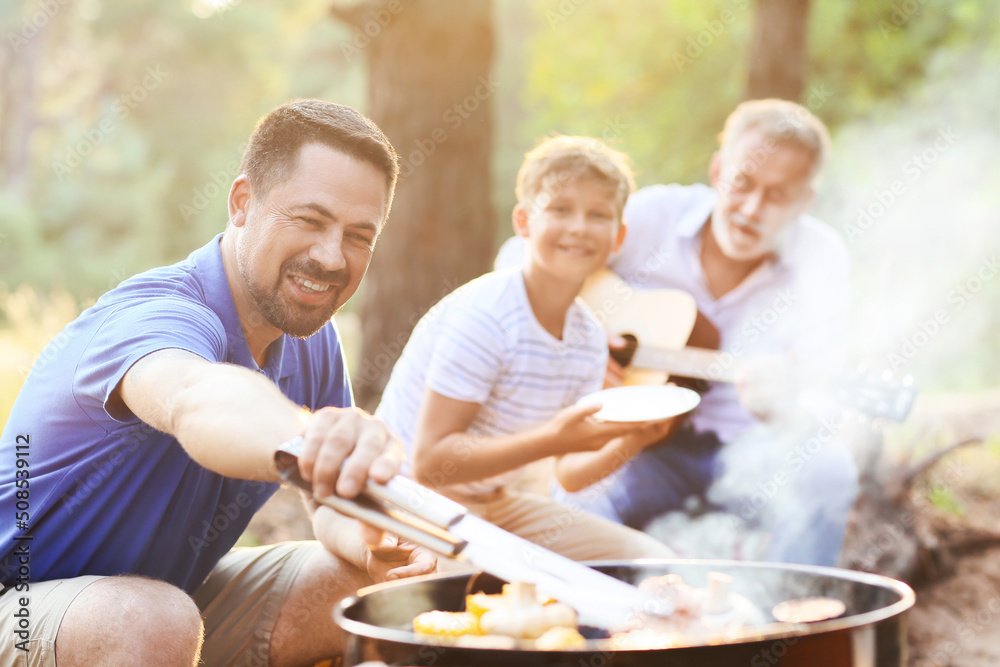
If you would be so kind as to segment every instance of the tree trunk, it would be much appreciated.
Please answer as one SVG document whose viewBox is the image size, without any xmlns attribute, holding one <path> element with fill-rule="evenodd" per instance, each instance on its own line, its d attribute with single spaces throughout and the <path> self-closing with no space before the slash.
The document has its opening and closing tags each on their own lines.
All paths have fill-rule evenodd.
<svg viewBox="0 0 1000 667">
<path fill-rule="evenodd" d="M 803 91 L 807 58 L 806 43 L 808 20 L 809 0 L 758 0 L 750 52 L 750 64 L 746 99 L 775 98 L 799 101 Z"/>
<path fill-rule="evenodd" d="M 369 60 L 369 115 L 385 132 L 400 155 L 401 171 L 392 211 L 362 290 L 362 362 L 354 374 L 356 400 L 361 407 L 373 408 L 414 325 L 427 309 L 456 287 L 489 270 L 495 249 L 495 218 L 491 195 L 490 161 L 492 129 L 491 98 L 498 84 L 490 78 L 494 43 L 490 0 L 394 0 L 333 7 L 334 14 L 354 27 L 353 45 Z"/>
<path fill-rule="evenodd" d="M 20 199 L 27 200 L 30 188 L 30 140 L 38 124 L 36 115 L 37 101 L 36 87 L 48 23 L 37 29 L 33 24 L 23 23 L 33 29 L 26 33 L 22 27 L 16 24 L 5 36 L 5 53 L 0 56 L 0 134 L 0 188 Z"/>
</svg>

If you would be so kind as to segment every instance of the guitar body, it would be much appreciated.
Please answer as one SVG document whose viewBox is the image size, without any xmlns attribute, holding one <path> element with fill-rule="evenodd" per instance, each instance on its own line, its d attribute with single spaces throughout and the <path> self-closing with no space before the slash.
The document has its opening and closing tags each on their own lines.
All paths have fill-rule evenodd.
<svg viewBox="0 0 1000 667">
<path fill-rule="evenodd" d="M 612 350 L 612 356 L 624 369 L 624 384 L 662 384 L 672 377 L 672 382 L 704 393 L 713 382 L 735 382 L 735 372 L 731 357 L 727 360 L 718 351 L 720 334 L 714 325 L 698 311 L 693 297 L 685 291 L 674 289 L 635 289 L 609 270 L 605 269 L 593 274 L 584 285 L 580 295 L 591 308 L 609 333 L 624 337 L 629 343 L 625 350 Z M 856 409 L 868 416 L 901 422 L 907 417 L 916 396 L 916 390 L 910 377 L 899 380 L 855 372 L 799 378 L 803 386 L 814 386 L 839 405 Z"/>
<path fill-rule="evenodd" d="M 609 333 L 632 338 L 642 345 L 667 350 L 681 350 L 691 343 L 700 347 L 718 347 L 718 333 L 712 324 L 698 312 L 694 298 L 685 291 L 674 289 L 635 289 L 607 268 L 590 276 L 579 294 L 590 307 Z M 664 384 L 670 376 L 666 371 L 629 366 L 626 359 L 623 381 L 624 385 L 649 384 Z M 715 345 L 710 343 L 714 331 Z"/>
</svg>

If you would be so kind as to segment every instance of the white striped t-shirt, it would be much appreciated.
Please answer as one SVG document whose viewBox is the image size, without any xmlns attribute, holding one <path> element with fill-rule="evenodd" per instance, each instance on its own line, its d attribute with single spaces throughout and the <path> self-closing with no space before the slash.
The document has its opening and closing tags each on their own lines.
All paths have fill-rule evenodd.
<svg viewBox="0 0 1000 667">
<path fill-rule="evenodd" d="M 475 435 L 494 436 L 522 431 L 551 419 L 559 410 L 574 403 L 578 398 L 601 388 L 607 366 L 607 338 L 597 319 L 578 298 L 567 312 L 561 341 L 542 328 L 530 307 L 520 267 L 486 274 L 464 285 L 438 303 L 419 321 L 393 370 L 376 413 L 406 445 L 407 459 L 403 465 L 403 474 L 412 475 L 413 440 L 419 408 L 426 386 L 445 397 L 483 405 L 467 432 Z M 450 486 L 450 490 L 460 493 L 487 493 L 511 483 L 522 471 L 515 470 L 472 483 Z"/>
</svg>

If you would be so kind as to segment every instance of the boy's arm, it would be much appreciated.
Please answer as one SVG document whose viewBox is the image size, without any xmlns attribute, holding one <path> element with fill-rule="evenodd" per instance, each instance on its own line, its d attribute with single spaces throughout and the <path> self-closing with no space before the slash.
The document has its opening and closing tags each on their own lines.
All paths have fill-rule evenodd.
<svg viewBox="0 0 1000 667">
<path fill-rule="evenodd" d="M 428 388 L 425 392 L 418 417 L 414 440 L 414 477 L 422 484 L 438 486 L 475 481 L 509 471 L 540 459 L 569 452 L 599 449 L 612 439 L 632 429 L 634 425 L 599 422 L 589 418 L 600 406 L 571 406 L 562 410 L 550 421 L 521 432 L 491 437 L 469 434 L 468 429 L 482 408 L 481 404 L 448 398 Z"/>
<path fill-rule="evenodd" d="M 599 481 L 613 473 L 647 446 L 661 441 L 673 435 L 685 418 L 681 416 L 659 422 L 639 424 L 631 433 L 611 440 L 598 450 L 568 453 L 556 459 L 555 474 L 561 486 L 568 492 L 576 492 Z"/>
</svg>

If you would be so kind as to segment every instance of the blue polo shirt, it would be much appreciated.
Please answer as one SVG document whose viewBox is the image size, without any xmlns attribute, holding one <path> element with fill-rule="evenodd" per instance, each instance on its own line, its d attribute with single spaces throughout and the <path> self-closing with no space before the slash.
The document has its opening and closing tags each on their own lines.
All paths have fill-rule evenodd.
<svg viewBox="0 0 1000 667">
<path fill-rule="evenodd" d="M 266 367 L 259 368 L 250 353 L 222 265 L 220 235 L 179 263 L 137 275 L 107 293 L 56 336 L 40 355 L 14 405 L 0 440 L 0 583 L 11 585 L 29 569 L 28 582 L 89 575 L 141 574 L 163 580 L 192 592 L 202 583 L 218 560 L 232 547 L 252 517 L 277 488 L 278 484 L 227 478 L 196 464 L 174 438 L 109 405 L 109 397 L 129 368 L 142 357 L 160 349 L 180 348 L 214 362 L 237 364 L 265 374 L 295 403 L 310 408 L 352 405 L 352 395 L 336 328 L 332 321 L 306 340 L 283 336 L 270 345 Z M 19 510 L 28 512 L 28 531 L 20 529 L 15 519 Z M 15 464 L 19 454 L 28 464 Z"/>
</svg>

